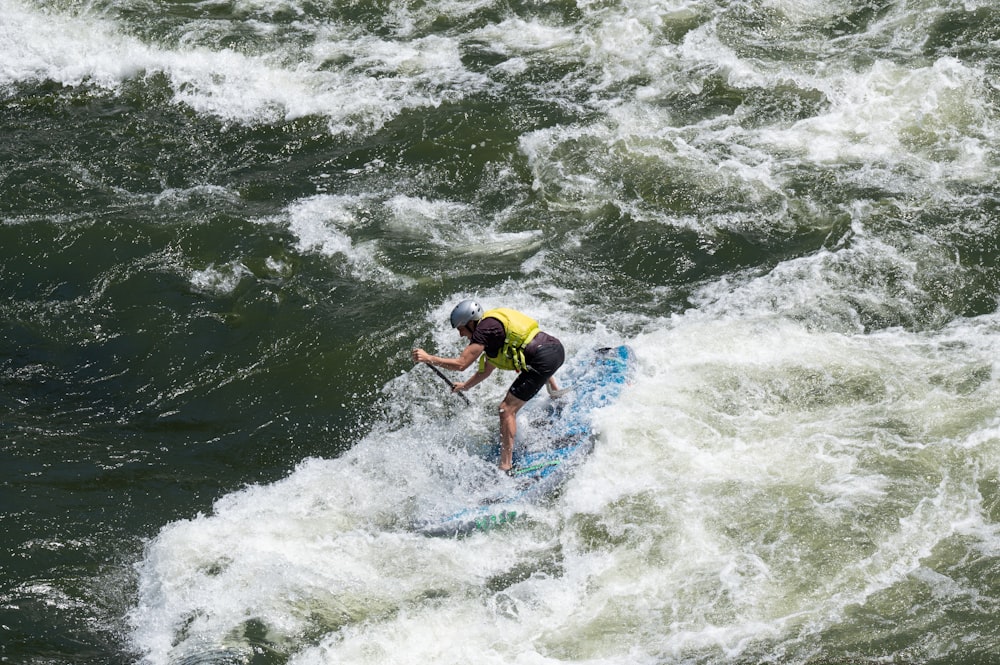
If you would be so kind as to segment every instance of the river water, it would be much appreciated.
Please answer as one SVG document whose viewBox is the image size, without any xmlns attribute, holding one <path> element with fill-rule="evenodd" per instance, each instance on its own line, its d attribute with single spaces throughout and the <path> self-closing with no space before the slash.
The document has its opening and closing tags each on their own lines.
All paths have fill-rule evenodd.
<svg viewBox="0 0 1000 665">
<path fill-rule="evenodd" d="M 0 0 L 0 432 L 0 662 L 21 665 L 381 664 L 980 664 L 1000 661 L 1000 170 L 1000 7 L 988 0 L 36 0 Z M 472 495 L 494 472 L 485 454 L 497 438 L 496 406 L 507 384 L 494 377 L 471 392 L 468 408 L 408 355 L 414 346 L 453 356 L 462 341 L 445 323 L 452 304 L 467 297 L 528 312 L 564 342 L 571 360 L 596 345 L 629 344 L 639 359 L 634 380 L 616 404 L 595 414 L 599 435 L 593 455 L 556 498 L 518 526 L 456 540 L 419 537 L 408 526 L 421 516 Z"/>
</svg>

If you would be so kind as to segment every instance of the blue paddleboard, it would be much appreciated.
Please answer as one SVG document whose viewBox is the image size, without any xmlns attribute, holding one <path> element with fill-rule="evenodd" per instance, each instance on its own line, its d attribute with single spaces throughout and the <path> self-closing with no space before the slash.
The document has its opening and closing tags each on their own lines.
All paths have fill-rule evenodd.
<svg viewBox="0 0 1000 665">
<path fill-rule="evenodd" d="M 510 480 L 488 490 L 478 502 L 451 514 L 423 520 L 415 525 L 416 530 L 428 536 L 454 536 L 488 530 L 516 521 L 525 505 L 535 504 L 553 495 L 594 446 L 595 434 L 592 429 L 591 416 L 594 410 L 612 404 L 630 380 L 634 362 L 634 352 L 627 346 L 601 348 L 578 356 L 572 364 L 556 374 L 560 385 L 572 387 L 567 394 L 547 401 L 541 409 L 531 409 L 534 400 L 521 410 L 522 417 L 530 418 L 535 441 L 515 447 L 514 464 Z"/>
</svg>

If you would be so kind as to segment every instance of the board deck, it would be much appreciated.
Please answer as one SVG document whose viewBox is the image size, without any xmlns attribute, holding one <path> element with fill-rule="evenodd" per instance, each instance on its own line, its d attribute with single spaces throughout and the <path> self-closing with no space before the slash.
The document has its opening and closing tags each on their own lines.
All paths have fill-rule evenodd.
<svg viewBox="0 0 1000 665">
<path fill-rule="evenodd" d="M 568 393 L 558 398 L 550 399 L 541 407 L 528 403 L 520 413 L 531 420 L 531 429 L 536 439 L 529 445 L 516 445 L 511 477 L 484 491 L 478 502 L 447 515 L 424 519 L 414 526 L 417 531 L 429 536 L 457 536 L 479 531 L 485 531 L 517 521 L 525 507 L 538 503 L 553 495 L 594 447 L 595 434 L 592 428 L 591 417 L 594 410 L 614 402 L 630 379 L 635 355 L 629 346 L 621 346 L 596 349 L 583 355 L 557 376 L 560 383 L 573 387 Z"/>
</svg>

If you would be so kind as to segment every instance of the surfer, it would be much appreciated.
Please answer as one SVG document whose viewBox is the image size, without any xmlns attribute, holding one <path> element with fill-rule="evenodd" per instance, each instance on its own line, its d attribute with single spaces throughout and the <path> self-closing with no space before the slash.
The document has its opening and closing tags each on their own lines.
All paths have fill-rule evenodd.
<svg viewBox="0 0 1000 665">
<path fill-rule="evenodd" d="M 413 361 L 459 371 L 467 369 L 478 359 L 478 371 L 465 381 L 453 384 L 453 391 L 467 391 L 490 376 L 495 368 L 518 372 L 499 407 L 501 441 L 500 470 L 511 470 L 517 412 L 547 383 L 551 392 L 556 393 L 558 388 L 553 375 L 564 362 L 565 354 L 563 346 L 557 338 L 539 330 L 537 321 L 514 309 L 498 308 L 485 311 L 475 300 L 464 300 L 455 307 L 450 316 L 450 323 L 469 344 L 457 358 L 445 358 L 432 355 L 421 349 L 412 350 Z"/>
</svg>

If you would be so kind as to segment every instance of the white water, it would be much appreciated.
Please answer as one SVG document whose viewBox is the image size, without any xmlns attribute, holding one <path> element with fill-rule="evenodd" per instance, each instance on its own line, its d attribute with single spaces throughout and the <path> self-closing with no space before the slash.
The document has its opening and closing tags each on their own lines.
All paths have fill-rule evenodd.
<svg viewBox="0 0 1000 665">
<path fill-rule="evenodd" d="M 136 639 L 153 663 L 175 662 L 187 653 L 241 643 L 244 622 L 254 618 L 267 626 L 269 641 L 286 647 L 294 663 L 659 662 L 702 654 L 713 660 L 778 649 L 793 661 L 809 655 L 815 636 L 844 620 L 849 609 L 894 586 L 926 586 L 935 594 L 943 582 L 928 564 L 959 544 L 975 557 L 1000 555 L 1000 534 L 981 501 L 979 483 L 996 481 L 1000 460 L 1000 419 L 996 415 L 999 318 L 989 317 L 957 324 L 931 335 L 893 331 L 872 335 L 817 333 L 765 314 L 735 319 L 708 318 L 694 312 L 630 340 L 641 360 L 640 375 L 619 404 L 601 413 L 598 449 L 555 503 L 533 512 L 531 525 L 457 540 L 423 538 L 407 530 L 408 521 L 461 489 L 452 475 L 462 465 L 490 472 L 458 442 L 487 435 L 480 421 L 503 388 L 492 384 L 476 396 L 479 414 L 470 421 L 461 409 L 412 403 L 412 422 L 402 429 L 373 432 L 341 459 L 306 461 L 283 482 L 245 490 L 221 499 L 211 515 L 169 525 L 152 544 L 142 567 L 142 601 L 135 612 Z M 434 391 L 415 369 L 390 390 Z"/>
<path fill-rule="evenodd" d="M 600 415 L 601 437 L 594 455 L 553 504 L 539 508 L 527 526 L 458 540 L 425 539 L 405 528 L 416 516 L 468 491 L 456 476 L 464 466 L 491 473 L 465 441 L 491 441 L 501 382 L 479 387 L 471 413 L 442 398 L 440 385 L 418 367 L 384 386 L 394 409 L 340 459 L 306 459 L 284 481 L 223 496 L 210 514 L 165 525 L 138 566 L 141 593 L 130 618 L 132 644 L 149 664 L 189 662 L 225 650 L 245 657 L 263 640 L 297 663 L 635 663 L 764 661 L 805 662 L 822 651 L 828 633 L 897 599 L 920 617 L 983 593 L 974 580 L 944 574 L 962 560 L 997 557 L 1000 537 L 982 488 L 997 483 L 1000 466 L 1000 317 L 957 318 L 932 296 L 935 289 L 960 289 L 963 276 L 933 230 L 903 223 L 919 217 L 920 204 L 947 206 L 966 214 L 954 227 L 974 239 L 994 223 L 944 186 L 990 178 L 998 120 L 983 98 L 991 83 L 984 69 L 948 57 L 899 63 L 889 56 L 915 52 L 934 9 L 902 3 L 873 26 L 863 45 L 807 40 L 808 60 L 774 63 L 739 54 L 718 33 L 726 27 L 724 10 L 707 3 L 578 3 L 585 19 L 573 29 L 513 19 L 480 28 L 466 37 L 506 56 L 489 80 L 464 68 L 456 38 L 411 36 L 434 19 L 399 8 L 395 41 L 345 33 L 333 25 L 306 26 L 320 37 L 311 48 L 254 54 L 212 49 L 198 33 L 165 45 L 148 44 L 106 19 L 50 16 L 4 0 L 2 85 L 40 78 L 109 89 L 154 72 L 165 72 L 179 104 L 241 124 L 315 115 L 327 118 L 332 134 L 376 129 L 405 109 L 439 104 L 515 77 L 539 63 L 579 63 L 579 69 L 538 95 L 602 112 L 597 119 L 525 133 L 519 144 L 547 213 L 570 211 L 583 221 L 561 240 L 568 251 L 591 231 L 587 216 L 610 201 L 636 219 L 695 231 L 708 247 L 729 230 L 775 236 L 794 228 L 850 229 L 815 254 L 710 280 L 694 291 L 691 310 L 666 318 L 600 309 L 599 292 L 568 288 L 550 253 L 537 250 L 542 228 L 506 233 L 501 219 L 479 220 L 471 204 L 403 196 L 381 181 L 365 194 L 315 196 L 297 201 L 269 223 L 289 228 L 298 253 L 344 258 L 348 275 L 375 288 L 412 289 L 422 276 L 396 272 L 375 240 L 358 241 L 360 221 L 375 208 L 400 235 L 424 236 L 437 251 L 495 252 L 499 246 L 527 253 L 523 281 L 476 294 L 457 293 L 425 316 L 429 348 L 455 353 L 459 340 L 443 325 L 450 303 L 469 295 L 531 311 L 575 353 L 593 345 L 628 342 L 640 360 L 639 376 L 618 404 Z M 674 123 L 663 96 L 696 90 L 711 75 L 745 90 L 789 87 L 820 99 L 815 115 L 763 122 L 728 113 L 689 124 Z M 829 168 L 834 179 L 910 195 L 911 211 L 875 199 L 831 204 L 788 194 L 800 168 Z M 791 35 L 838 13 L 839 5 L 768 2 Z M 716 196 L 742 206 L 675 210 L 654 186 L 668 175 L 708 203 Z M 229 264 L 191 271 L 191 283 L 207 291 L 231 292 L 243 268 Z M 660 39 L 658 29 L 704 13 L 721 15 L 676 43 Z M 453 19 L 476 9 L 461 3 L 430 3 Z M 851 48 L 874 48 L 867 66 L 851 62 Z M 655 184 L 637 194 L 622 185 L 638 177 Z M 901 322 L 868 334 L 871 318 Z M 615 89 L 635 76 L 649 79 L 636 89 Z M 924 655 L 949 652 L 946 643 L 925 645 Z M 323 68 L 344 57 L 353 67 Z M 670 296 L 654 289 L 636 300 Z"/>
<path fill-rule="evenodd" d="M 165 44 L 149 43 L 128 34 L 127 29 L 99 16 L 74 16 L 35 10 L 17 0 L 3 0 L 0 9 L 5 18 L 0 27 L 1 59 L 0 86 L 29 81 L 50 80 L 69 86 L 87 85 L 112 92 L 128 81 L 145 79 L 159 73 L 166 75 L 176 101 L 202 113 L 233 122 L 264 123 L 315 115 L 329 118 L 328 131 L 337 134 L 376 129 L 404 109 L 438 105 L 478 90 L 486 81 L 464 69 L 455 44 L 444 38 L 432 37 L 385 41 L 368 36 L 347 34 L 345 28 L 324 24 L 302 26 L 316 40 L 311 48 L 300 52 L 289 39 L 284 50 L 253 53 L 213 48 L 217 35 L 200 33 L 197 28 Z M 342 59 L 354 63 L 349 68 L 329 68 L 328 64 Z M 236 32 L 246 26 L 236 21 L 230 28 Z M 263 22 L 257 26 L 265 34 L 270 30 Z"/>
</svg>

